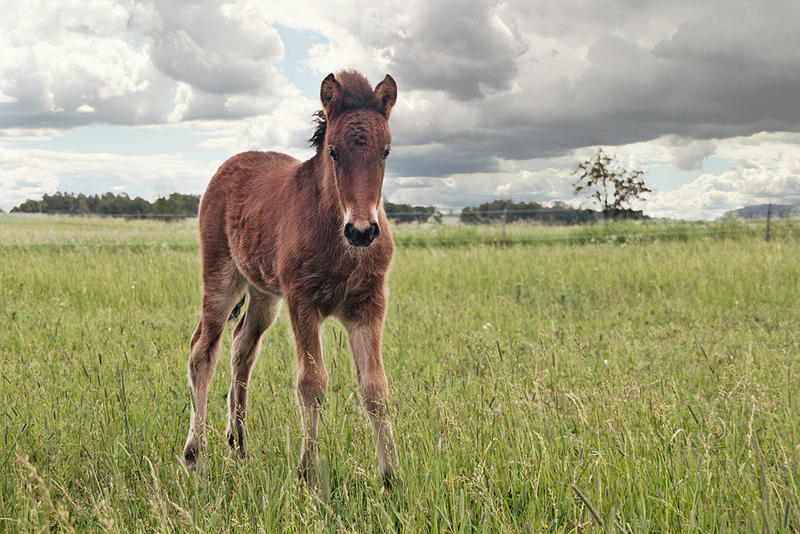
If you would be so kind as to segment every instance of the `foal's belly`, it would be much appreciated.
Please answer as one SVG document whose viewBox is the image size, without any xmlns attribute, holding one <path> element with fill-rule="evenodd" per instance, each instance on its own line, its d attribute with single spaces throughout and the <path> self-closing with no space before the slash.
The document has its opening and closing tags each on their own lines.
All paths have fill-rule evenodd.
<svg viewBox="0 0 800 534">
<path fill-rule="evenodd" d="M 269 293 L 277 295 L 282 295 L 281 285 L 273 265 L 269 265 L 270 261 L 259 258 L 254 259 L 243 258 L 239 260 L 234 256 L 234 260 L 239 271 L 247 280 L 250 285 L 263 292 Z"/>
<path fill-rule="evenodd" d="M 262 240 L 255 243 L 249 241 L 233 231 L 229 238 L 229 252 L 237 269 L 250 285 L 263 292 L 278 295 L 282 295 L 281 287 L 276 267 L 274 247 L 266 246 Z"/>
</svg>

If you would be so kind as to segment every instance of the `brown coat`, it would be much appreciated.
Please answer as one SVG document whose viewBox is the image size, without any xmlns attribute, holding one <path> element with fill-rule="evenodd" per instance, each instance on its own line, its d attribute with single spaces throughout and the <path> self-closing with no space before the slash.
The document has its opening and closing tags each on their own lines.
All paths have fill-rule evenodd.
<svg viewBox="0 0 800 534">
<path fill-rule="evenodd" d="M 287 155 L 274 152 L 245 152 L 228 159 L 211 179 L 203 198 L 199 215 L 203 278 L 202 318 L 192 338 L 189 374 L 195 400 L 184 455 L 188 467 L 194 468 L 203 447 L 208 386 L 219 354 L 219 340 L 227 318 L 246 291 L 250 297 L 247 310 L 235 329 L 231 354 L 232 380 L 229 396 L 228 441 L 244 455 L 246 396 L 250 372 L 258 354 L 261 334 L 274 322 L 281 298 L 286 301 L 297 348 L 297 393 L 304 433 L 299 472 L 305 478 L 312 476 L 317 460 L 316 444 L 318 412 L 328 384 L 321 350 L 320 327 L 327 315 L 337 316 L 347 329 L 362 398 L 372 423 L 382 472 L 388 484 L 396 461 L 392 434 L 384 406 L 389 393 L 379 348 L 386 305 L 386 274 L 392 258 L 393 244 L 382 205 L 381 188 L 391 139 L 387 122 L 396 98 L 396 84 L 389 75 L 373 90 L 364 77 L 351 70 L 327 76 L 320 88 L 322 107 L 311 142 L 317 149 L 315 156 L 303 163 Z"/>
</svg>

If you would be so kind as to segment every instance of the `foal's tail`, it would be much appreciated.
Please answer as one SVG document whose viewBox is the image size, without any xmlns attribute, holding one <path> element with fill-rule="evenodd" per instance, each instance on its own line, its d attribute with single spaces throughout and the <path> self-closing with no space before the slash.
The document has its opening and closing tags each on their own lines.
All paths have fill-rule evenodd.
<svg viewBox="0 0 800 534">
<path fill-rule="evenodd" d="M 229 316 L 228 321 L 232 321 L 236 319 L 237 319 L 244 304 L 245 300 L 245 296 L 243 296 L 239 302 L 236 305 L 231 312 Z"/>
</svg>

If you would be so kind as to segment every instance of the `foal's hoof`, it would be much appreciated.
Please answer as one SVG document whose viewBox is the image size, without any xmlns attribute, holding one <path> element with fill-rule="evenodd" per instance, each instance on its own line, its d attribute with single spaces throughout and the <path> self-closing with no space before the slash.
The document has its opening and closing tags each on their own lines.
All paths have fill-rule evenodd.
<svg viewBox="0 0 800 534">
<path fill-rule="evenodd" d="M 310 471 L 302 462 L 297 468 L 296 473 L 297 479 L 302 482 L 308 484 L 310 476 Z"/>
<path fill-rule="evenodd" d="M 317 482 L 317 469 L 315 465 L 307 459 L 301 459 L 296 471 L 297 479 L 310 487 L 315 486 Z"/>
<path fill-rule="evenodd" d="M 383 474 L 383 487 L 390 490 L 399 486 L 402 487 L 403 481 L 396 477 L 391 471 L 388 471 Z"/>
<path fill-rule="evenodd" d="M 233 432 L 229 431 L 230 432 L 226 432 L 226 438 L 229 446 L 232 452 L 236 454 L 243 459 L 247 459 L 248 457 L 246 450 L 244 446 L 241 441 L 237 444 L 236 438 Z"/>
<path fill-rule="evenodd" d="M 195 444 L 187 444 L 184 450 L 183 455 L 184 461 L 187 469 L 191 472 L 196 470 L 198 454 L 198 446 Z"/>
<path fill-rule="evenodd" d="M 396 490 L 404 491 L 404 483 L 402 477 L 397 475 L 392 471 L 388 471 L 383 474 L 383 484 L 385 489 L 389 491 Z"/>
</svg>

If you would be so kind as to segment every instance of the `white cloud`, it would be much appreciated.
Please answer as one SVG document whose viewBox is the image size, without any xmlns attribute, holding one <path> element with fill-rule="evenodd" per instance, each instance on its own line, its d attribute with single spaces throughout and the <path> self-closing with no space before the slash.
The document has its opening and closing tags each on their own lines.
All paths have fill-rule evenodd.
<svg viewBox="0 0 800 534">
<path fill-rule="evenodd" d="M 43 193 L 51 193 L 57 190 L 60 178 L 54 171 L 43 166 L 38 162 L 30 164 L 19 160 L 0 160 L 0 171 L 3 175 L 0 179 L 0 208 L 9 211 L 11 207 L 15 206 L 28 199 L 40 199 Z"/>
<path fill-rule="evenodd" d="M 293 97 L 297 93 L 274 65 L 284 57 L 283 45 L 277 30 L 255 10 L 242 10 L 233 5 L 210 2 L 175 5 L 167 0 L 141 4 L 122 0 L 94 0 L 90 2 L 33 0 L 9 5 L 0 24 L 0 127 L 71 127 L 89 123 L 154 124 L 179 119 L 183 120 L 248 117 L 270 111 L 284 99 Z M 186 96 L 169 106 L 176 87 Z M 83 113 L 90 107 L 96 111 L 90 114 Z"/>
<path fill-rule="evenodd" d="M 697 179 L 674 190 L 655 192 L 646 203 L 647 212 L 651 215 L 695 219 L 711 219 L 721 216 L 724 212 L 749 205 L 773 202 L 800 202 L 800 135 L 792 133 L 761 133 L 755 135 L 714 141 L 714 155 L 732 163 L 733 167 L 718 174 L 706 173 L 701 175 Z"/>
<path fill-rule="evenodd" d="M 80 191 L 88 193 L 99 193 L 113 189 L 127 191 L 131 196 L 140 195 L 150 199 L 173 192 L 201 193 L 210 179 L 218 164 L 193 161 L 176 155 L 131 156 L 102 153 L 78 153 L 66 151 L 27 149 L 11 149 L 0 146 L 0 207 L 7 210 L 27 199 L 40 198 L 42 194 L 51 194 L 59 190 Z"/>
<path fill-rule="evenodd" d="M 170 116 L 170 120 L 223 119 L 250 117 L 268 112 L 281 104 L 282 100 L 296 95 L 288 81 L 279 72 L 275 65 L 284 58 L 284 48 L 279 33 L 262 11 L 251 5 L 210 1 L 176 5 L 168 0 L 156 3 L 159 23 L 149 36 L 151 44 L 150 55 L 155 65 L 162 73 L 179 82 L 179 101 Z"/>
<path fill-rule="evenodd" d="M 568 156 L 549 158 L 541 158 L 524 161 L 516 160 L 497 160 L 495 168 L 490 172 L 469 172 L 453 174 L 441 179 L 418 177 L 388 178 L 386 185 L 387 194 L 391 201 L 418 204 L 434 204 L 447 207 L 455 207 L 483 202 L 487 200 L 512 198 L 519 201 L 551 202 L 557 200 L 568 200 L 572 202 L 574 178 L 571 173 L 579 156 L 572 154 Z"/>
<path fill-rule="evenodd" d="M 673 158 L 673 163 L 676 168 L 682 170 L 693 170 L 701 168 L 705 159 L 715 152 L 715 144 L 712 140 L 702 139 L 698 140 L 676 136 L 668 136 L 672 142 L 669 148 Z"/>
<path fill-rule="evenodd" d="M 0 103 L 0 127 L 65 127 L 97 120 L 115 123 L 139 123 L 158 120 L 164 109 L 158 105 L 158 93 L 169 84 L 154 70 L 149 60 L 147 46 L 132 46 L 128 26 L 131 15 L 123 6 L 109 0 L 95 0 L 89 3 L 72 1 L 56 2 L 35 1 L 9 4 L 0 23 L 0 85 L 9 98 Z M 78 110 L 83 106 L 90 106 L 97 111 L 97 117 Z"/>
<path fill-rule="evenodd" d="M 652 216 L 691 219 L 714 219 L 728 211 L 750 205 L 767 203 L 779 199 L 783 202 L 800 202 L 800 175 L 777 177 L 768 170 L 749 168 L 738 168 L 723 172 L 721 175 L 704 174 L 691 183 L 683 185 L 676 190 L 656 193 L 648 200 L 646 212 Z"/>
<path fill-rule="evenodd" d="M 62 136 L 63 130 L 52 128 L 0 128 L 0 142 L 12 140 L 17 141 L 44 141 L 53 139 Z"/>
</svg>

